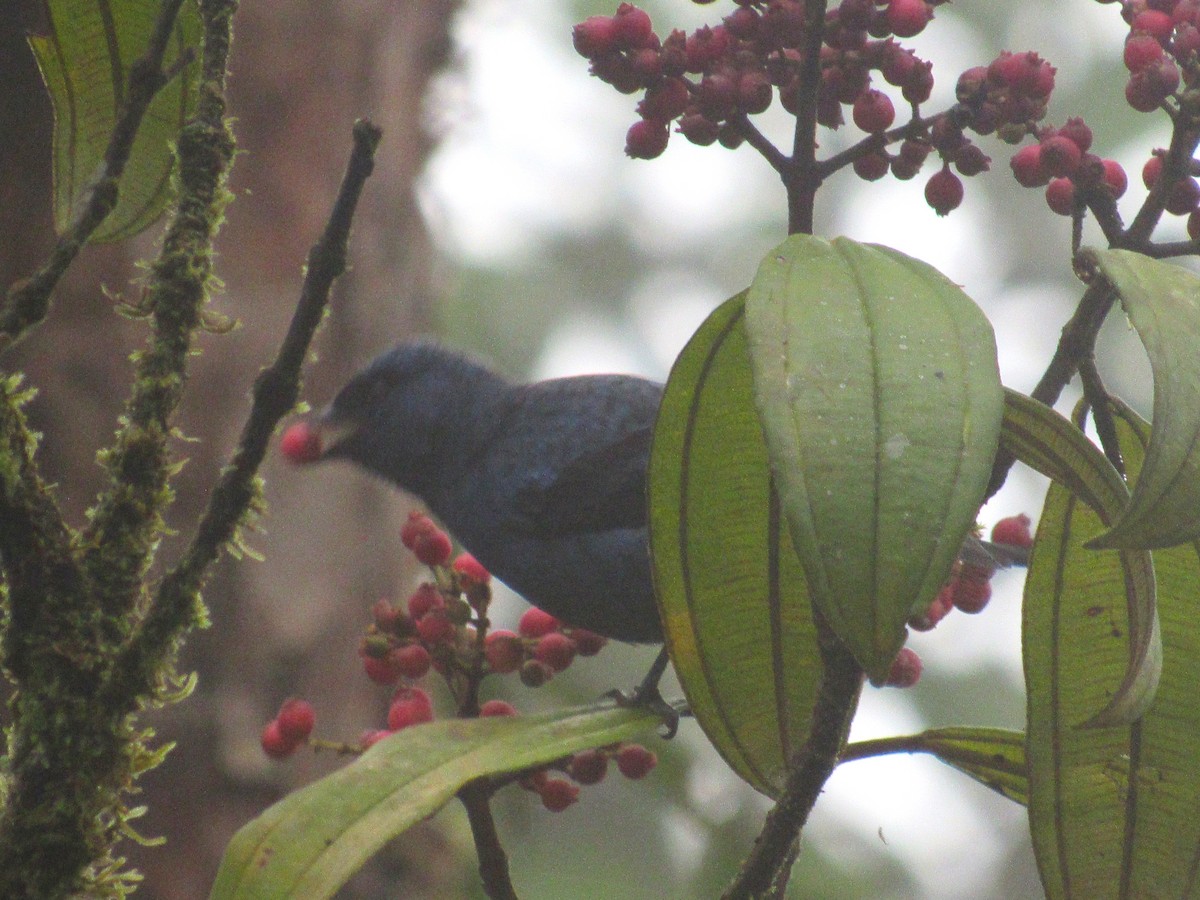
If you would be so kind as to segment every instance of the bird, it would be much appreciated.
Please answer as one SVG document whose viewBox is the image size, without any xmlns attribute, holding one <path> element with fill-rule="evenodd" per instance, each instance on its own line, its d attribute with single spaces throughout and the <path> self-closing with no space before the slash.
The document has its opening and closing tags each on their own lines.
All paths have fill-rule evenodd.
<svg viewBox="0 0 1200 900">
<path fill-rule="evenodd" d="M 347 460 L 419 498 L 429 510 L 487 570 L 531 603 L 567 624 L 629 643 L 660 643 L 664 638 L 653 589 L 647 534 L 646 478 L 653 428 L 664 389 L 660 383 L 627 374 L 584 375 L 527 383 L 511 382 L 472 357 L 431 341 L 404 342 L 380 355 L 350 379 L 313 423 L 320 444 L 320 460 Z"/>
</svg>

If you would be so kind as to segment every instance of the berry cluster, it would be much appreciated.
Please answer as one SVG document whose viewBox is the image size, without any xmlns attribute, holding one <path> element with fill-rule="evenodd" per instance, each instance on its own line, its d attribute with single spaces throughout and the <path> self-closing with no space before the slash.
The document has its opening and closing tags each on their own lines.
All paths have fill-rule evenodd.
<svg viewBox="0 0 1200 900">
<path fill-rule="evenodd" d="M 702 147 L 718 142 L 733 149 L 746 139 L 745 117 L 766 111 L 777 92 L 782 106 L 795 115 L 802 101 L 804 50 L 810 30 L 802 0 L 738 0 L 737 8 L 718 25 L 702 27 L 689 34 L 677 29 L 660 39 L 645 11 L 623 2 L 613 16 L 594 16 L 575 26 L 573 37 L 575 50 L 591 61 L 591 72 L 623 93 L 645 92 L 637 108 L 640 118 L 628 131 L 626 151 L 632 158 L 656 158 L 667 146 L 671 122 L 678 120 L 678 132 Z M 919 34 L 932 16 L 933 3 L 922 0 L 846 0 L 828 12 L 822 26 L 821 85 L 817 103 L 817 120 L 832 129 L 844 123 L 842 106 L 851 107 L 853 120 L 863 130 L 874 135 L 890 129 L 896 114 L 890 97 L 872 87 L 871 72 L 876 71 L 914 107 L 928 99 L 933 82 L 930 66 L 891 39 Z"/>
<path fill-rule="evenodd" d="M 387 710 L 386 727 L 363 731 L 355 745 L 330 745 L 340 750 L 363 751 L 392 733 L 435 720 L 436 714 L 431 694 L 414 683 L 433 670 L 442 676 L 454 698 L 459 717 L 516 716 L 518 711 L 504 700 L 477 701 L 478 688 L 487 675 L 518 672 L 524 685 L 536 688 L 570 666 L 576 657 L 598 654 L 608 640 L 593 632 L 571 627 L 539 609 L 531 608 L 522 615 L 516 632 L 491 628 L 486 613 L 491 600 L 490 573 L 467 552 L 454 557 L 451 538 L 424 513 L 412 512 L 401 530 L 401 542 L 419 561 L 430 568 L 434 579 L 420 584 L 402 606 L 381 598 L 372 609 L 373 621 L 360 643 L 359 652 L 366 675 L 376 683 L 395 688 Z M 657 763 L 654 754 L 639 745 L 625 744 L 584 752 L 522 775 L 519 781 L 539 794 L 546 808 L 559 812 L 577 800 L 580 785 L 602 781 L 609 758 L 615 758 L 619 770 L 628 778 L 643 778 Z M 304 701 L 288 700 L 262 733 L 262 749 L 273 758 L 285 758 L 308 740 L 314 721 L 312 706 Z M 284 437 L 284 451 L 292 460 L 313 452 L 314 442 L 303 424 L 288 430 Z M 574 782 L 550 776 L 553 769 L 563 770 Z"/>
<path fill-rule="evenodd" d="M 914 630 L 925 632 L 931 630 L 954 609 L 971 614 L 980 613 L 990 600 L 992 591 L 990 581 L 996 570 L 995 564 L 981 564 L 959 560 L 954 565 L 951 576 L 925 611 L 910 618 L 907 625 Z M 1032 546 L 1031 519 L 1026 515 L 1020 514 L 999 520 L 992 529 L 992 542 L 1002 546 L 1026 549 Z M 906 646 L 899 651 L 885 682 L 885 686 L 910 687 L 918 682 L 921 671 L 920 657 Z"/>
</svg>

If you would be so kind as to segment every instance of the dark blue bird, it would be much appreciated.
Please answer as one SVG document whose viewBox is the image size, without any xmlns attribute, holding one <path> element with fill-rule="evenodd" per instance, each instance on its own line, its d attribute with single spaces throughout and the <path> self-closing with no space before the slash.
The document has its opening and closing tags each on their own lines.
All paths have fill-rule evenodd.
<svg viewBox="0 0 1200 900">
<path fill-rule="evenodd" d="M 619 375 L 588 375 L 524 384 L 511 383 L 473 360 L 432 343 L 410 343 L 384 353 L 353 377 L 314 425 L 320 435 L 321 459 L 347 459 L 420 498 L 449 531 L 492 573 L 533 604 L 572 625 L 628 642 L 661 642 L 662 629 L 654 599 L 647 543 L 646 474 L 653 426 L 662 395 L 662 385 L 638 377 Z"/>
</svg>

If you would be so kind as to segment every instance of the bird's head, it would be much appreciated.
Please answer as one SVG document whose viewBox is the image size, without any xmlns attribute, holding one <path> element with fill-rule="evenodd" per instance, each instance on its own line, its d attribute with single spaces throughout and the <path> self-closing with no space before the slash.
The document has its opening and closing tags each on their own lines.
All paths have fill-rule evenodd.
<svg viewBox="0 0 1200 900">
<path fill-rule="evenodd" d="M 486 412 L 487 405 L 507 387 L 503 380 L 473 360 L 432 343 L 405 343 L 381 355 L 349 380 L 329 406 L 314 419 L 294 425 L 284 434 L 281 449 L 290 461 L 302 463 L 331 459 L 347 459 L 409 490 L 418 491 L 461 442 L 468 424 Z"/>
</svg>

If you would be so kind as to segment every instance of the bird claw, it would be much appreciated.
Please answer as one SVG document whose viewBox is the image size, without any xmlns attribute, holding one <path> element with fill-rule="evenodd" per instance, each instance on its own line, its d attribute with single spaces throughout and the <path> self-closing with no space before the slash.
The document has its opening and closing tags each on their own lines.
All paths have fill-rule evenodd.
<svg viewBox="0 0 1200 900">
<path fill-rule="evenodd" d="M 679 719 L 683 716 L 691 716 L 691 711 L 687 708 L 679 709 L 663 697 L 656 684 L 648 685 L 643 684 L 628 693 L 615 688 L 604 695 L 614 700 L 620 707 L 644 709 L 661 717 L 664 728 L 660 735 L 663 739 L 669 740 L 674 737 L 678 730 Z"/>
</svg>

